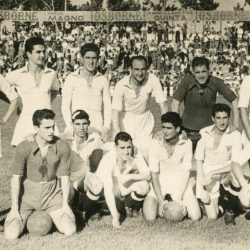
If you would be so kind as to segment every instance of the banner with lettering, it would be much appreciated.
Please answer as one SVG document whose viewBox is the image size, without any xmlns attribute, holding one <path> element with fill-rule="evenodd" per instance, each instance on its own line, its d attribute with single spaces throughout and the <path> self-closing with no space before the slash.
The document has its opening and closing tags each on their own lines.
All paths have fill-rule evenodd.
<svg viewBox="0 0 250 250">
<path fill-rule="evenodd" d="M 103 22 L 135 22 L 158 21 L 162 22 L 167 21 L 250 21 L 250 11 L 172 11 L 163 11 L 156 12 L 148 11 L 103 11 L 96 12 L 86 11 L 66 11 L 59 12 L 37 11 L 0 11 L 0 19 L 3 19 L 7 21 L 36 22 L 40 21 L 59 22 Z"/>
</svg>

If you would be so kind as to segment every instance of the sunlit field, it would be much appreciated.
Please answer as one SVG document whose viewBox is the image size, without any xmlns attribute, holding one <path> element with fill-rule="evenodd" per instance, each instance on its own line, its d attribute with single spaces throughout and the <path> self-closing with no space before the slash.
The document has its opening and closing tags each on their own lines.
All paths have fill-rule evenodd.
<svg viewBox="0 0 250 250">
<path fill-rule="evenodd" d="M 248 221 L 242 216 L 236 218 L 236 225 L 225 226 L 223 217 L 216 221 L 210 221 L 204 216 L 200 221 L 194 222 L 187 220 L 177 224 L 166 223 L 163 219 L 158 218 L 154 224 L 150 225 L 141 217 L 137 218 L 130 218 L 123 221 L 121 230 L 113 229 L 110 216 L 105 216 L 99 221 L 89 221 L 88 225 L 83 230 L 72 236 L 66 237 L 57 232 L 54 232 L 44 237 L 36 237 L 25 234 L 19 239 L 15 241 L 5 241 L 3 233 L 0 233 L 0 249 L 9 250 L 9 249 L 22 250 L 34 249 L 59 250 L 80 250 L 84 249 L 102 250 L 106 249 L 111 250 L 115 249 L 120 250 L 126 249 L 130 250 L 137 249 L 148 249 L 152 250 L 157 249 L 220 249 L 226 250 L 233 249 L 249 249 L 250 245 L 250 221 Z M 11 174 L 10 170 L 13 153 L 13 149 L 10 144 L 15 125 L 18 118 L 15 113 L 6 125 L 2 127 L 2 135 L 3 157 L 0 163 L 0 222 L 2 226 L 11 202 L 10 187 L 10 182 Z M 62 117 L 60 109 L 61 97 L 58 97 L 53 105 L 53 109 L 57 115 L 56 122 L 60 132 L 62 132 L 65 126 Z M 151 107 L 156 121 L 155 132 L 160 129 L 160 115 L 159 108 L 152 98 Z M 7 104 L 0 100 L 0 118 L 7 109 Z M 226 102 L 223 98 L 218 98 L 217 102 Z M 170 97 L 168 103 L 170 107 L 172 99 Z"/>
</svg>

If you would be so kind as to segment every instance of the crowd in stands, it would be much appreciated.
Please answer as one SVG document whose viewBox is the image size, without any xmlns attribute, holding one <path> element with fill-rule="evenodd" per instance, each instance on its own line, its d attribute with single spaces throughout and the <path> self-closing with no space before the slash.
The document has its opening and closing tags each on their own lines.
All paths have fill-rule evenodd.
<svg viewBox="0 0 250 250">
<path fill-rule="evenodd" d="M 205 23 L 202 34 L 187 32 L 187 24 L 170 26 L 169 23 L 159 24 L 155 23 L 153 24 L 147 23 L 138 25 L 133 23 L 119 23 L 110 25 L 99 23 L 67 23 L 55 26 L 54 24 L 42 23 L 34 25 L 24 25 L 16 24 L 14 31 L 9 32 L 5 26 L 2 30 L 2 34 L 0 42 L 0 73 L 5 76 L 8 72 L 25 66 L 24 47 L 25 40 L 33 36 L 40 36 L 45 39 L 46 47 L 46 66 L 57 71 L 62 88 L 65 79 L 68 74 L 81 66 L 80 47 L 86 43 L 94 43 L 98 45 L 100 49 L 98 65 L 98 70 L 103 74 L 107 76 L 110 82 L 110 87 L 111 95 L 117 81 L 125 75 L 129 74 L 130 58 L 136 55 L 143 55 L 147 58 L 149 71 L 155 73 L 159 78 L 164 89 L 164 93 L 168 96 L 172 96 L 180 80 L 184 74 L 192 74 L 190 65 L 194 56 L 204 56 L 211 61 L 210 70 L 211 75 L 222 78 L 227 85 L 234 90 L 238 88 L 242 80 L 248 73 L 250 58 L 250 33 L 235 23 L 228 22 L 226 27 L 223 31 L 219 31 L 212 27 L 209 22 Z"/>
</svg>

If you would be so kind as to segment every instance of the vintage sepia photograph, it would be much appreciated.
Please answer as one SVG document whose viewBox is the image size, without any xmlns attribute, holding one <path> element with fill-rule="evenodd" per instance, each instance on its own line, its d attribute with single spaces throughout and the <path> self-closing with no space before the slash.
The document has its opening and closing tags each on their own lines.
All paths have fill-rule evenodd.
<svg viewBox="0 0 250 250">
<path fill-rule="evenodd" d="M 250 84 L 250 0 L 18 0 L 0 0 L 0 250 L 198 250 L 248 250 L 250 246 Z"/>
</svg>

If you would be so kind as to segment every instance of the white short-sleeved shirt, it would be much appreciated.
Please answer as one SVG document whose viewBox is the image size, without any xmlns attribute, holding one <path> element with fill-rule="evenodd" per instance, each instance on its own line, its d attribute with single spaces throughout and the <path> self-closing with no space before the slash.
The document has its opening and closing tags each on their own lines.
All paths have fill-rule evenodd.
<svg viewBox="0 0 250 250">
<path fill-rule="evenodd" d="M 121 175 L 119 168 L 116 163 L 117 157 L 115 148 L 105 155 L 103 157 L 100 163 L 96 172 L 97 176 L 103 181 L 104 185 L 104 189 L 112 189 L 113 187 L 113 181 L 112 176 L 117 177 Z M 129 174 L 130 170 L 136 169 L 141 173 L 149 173 L 149 170 L 144 158 L 140 152 L 138 152 L 136 156 L 130 158 L 126 163 L 126 169 L 122 174 Z"/>
<path fill-rule="evenodd" d="M 142 86 L 141 85 L 140 93 L 136 96 L 135 92 L 130 83 L 131 76 L 126 76 L 117 83 L 115 87 L 113 96 L 112 105 L 112 109 L 119 111 L 129 112 L 136 115 L 142 114 L 149 110 L 149 104 L 150 98 L 153 94 L 157 103 L 162 103 L 168 100 L 166 98 L 163 91 L 158 77 L 153 74 L 148 74 Z"/>
<path fill-rule="evenodd" d="M 224 133 L 222 137 L 219 145 L 218 148 L 214 149 L 214 141 L 213 130 L 215 126 L 216 125 L 212 125 L 204 128 L 200 131 L 201 137 L 197 145 L 195 157 L 196 161 L 197 160 L 203 161 L 205 164 L 212 165 L 222 165 L 226 162 L 231 161 L 231 159 L 240 153 L 242 149 L 242 144 L 241 135 L 239 131 L 235 131 L 231 133 L 230 132 L 229 128 L 228 127 L 225 133 Z"/>
<path fill-rule="evenodd" d="M 55 71 L 51 69 L 45 68 L 42 75 L 41 81 L 39 87 L 37 87 L 33 75 L 29 71 L 27 65 L 20 69 L 11 72 L 7 74 L 6 79 L 11 85 L 15 87 L 18 93 L 22 100 L 23 106 L 22 115 L 33 115 L 34 112 L 39 109 L 51 109 L 51 99 L 50 90 L 58 90 L 60 86 Z"/>
<path fill-rule="evenodd" d="M 176 145 L 173 153 L 172 156 L 169 156 L 164 145 L 163 139 L 162 141 L 155 140 L 153 139 L 149 148 L 149 167 L 150 171 L 155 172 L 160 172 L 160 174 L 177 172 L 181 170 L 190 170 L 192 166 L 192 143 L 190 139 L 185 140 L 181 138 L 181 136 L 180 135 L 179 141 Z"/>
<path fill-rule="evenodd" d="M 104 126 L 108 128 L 110 127 L 111 119 L 111 100 L 109 92 L 109 83 L 108 79 L 99 72 L 95 75 L 91 84 L 88 84 L 85 78 L 79 74 L 82 67 L 67 76 L 62 93 L 63 96 L 62 101 L 62 112 L 66 126 L 70 126 L 71 120 L 71 115 L 75 110 L 81 109 L 85 111 L 90 115 L 96 112 L 100 113 L 102 109 L 102 103 L 104 103 Z M 67 108 L 71 106 L 71 110 Z"/>
<path fill-rule="evenodd" d="M 250 76 L 246 76 L 248 77 L 245 77 L 241 85 L 239 93 L 239 97 L 238 108 L 244 108 L 248 109 L 249 108 L 250 98 Z"/>
</svg>

